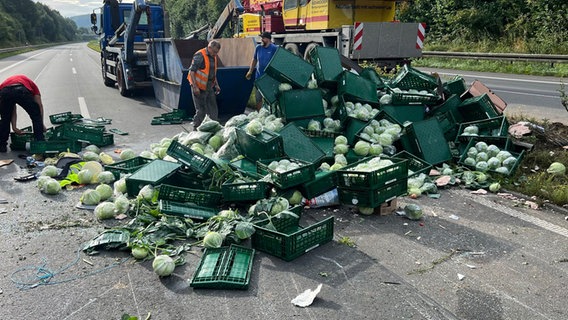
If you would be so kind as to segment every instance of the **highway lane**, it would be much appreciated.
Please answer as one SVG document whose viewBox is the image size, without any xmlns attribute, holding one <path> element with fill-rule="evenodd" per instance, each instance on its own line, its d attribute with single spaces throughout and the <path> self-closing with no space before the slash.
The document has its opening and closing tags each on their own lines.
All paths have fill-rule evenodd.
<svg viewBox="0 0 568 320">
<path fill-rule="evenodd" d="M 172 136 L 186 129 L 181 125 L 164 126 L 151 126 L 150 122 L 153 117 L 165 112 L 157 106 L 152 91 L 144 92 L 133 98 L 122 97 L 115 88 L 106 87 L 102 82 L 100 68 L 100 57 L 98 53 L 88 48 L 85 43 L 76 43 L 34 51 L 0 60 L 0 80 L 14 74 L 25 74 L 37 83 L 40 89 L 45 110 L 44 121 L 46 126 L 50 128 L 49 115 L 57 113 L 69 111 L 82 114 L 84 118 L 90 118 L 94 119 L 101 117 L 112 119 L 112 125 L 107 128 L 116 128 L 131 134 L 124 136 L 115 136 L 115 143 L 118 147 L 127 145 L 136 150 L 141 151 L 147 148 L 150 142 L 158 141 L 162 138 Z M 23 109 L 18 108 L 18 127 L 22 128 L 31 125 L 29 118 Z"/>
<path fill-rule="evenodd" d="M 546 119 L 561 122 L 568 125 L 568 113 L 561 104 L 560 93 L 562 79 L 555 77 L 548 77 L 479 72 L 443 69 L 421 68 L 420 69 L 427 72 L 437 72 L 446 80 L 456 75 L 461 75 L 469 86 L 475 80 L 479 80 L 505 101 L 509 104 L 505 113 L 508 115 L 517 115 L 522 114 L 539 120 Z"/>
</svg>

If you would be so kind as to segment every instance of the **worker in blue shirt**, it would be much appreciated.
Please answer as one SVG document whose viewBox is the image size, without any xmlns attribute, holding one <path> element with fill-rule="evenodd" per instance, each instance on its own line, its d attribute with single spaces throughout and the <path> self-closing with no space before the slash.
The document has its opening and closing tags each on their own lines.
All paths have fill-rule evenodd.
<svg viewBox="0 0 568 320">
<path fill-rule="evenodd" d="M 255 79 L 257 79 L 264 74 L 266 68 L 276 51 L 278 47 L 271 42 L 271 32 L 264 32 L 260 35 L 261 39 L 261 43 L 256 46 L 254 54 L 251 63 L 250 68 L 246 75 L 246 79 L 249 80 L 251 79 L 253 71 L 256 67 Z M 256 105 L 256 109 L 259 111 L 262 106 L 262 97 L 257 88 L 255 91 Z"/>
</svg>

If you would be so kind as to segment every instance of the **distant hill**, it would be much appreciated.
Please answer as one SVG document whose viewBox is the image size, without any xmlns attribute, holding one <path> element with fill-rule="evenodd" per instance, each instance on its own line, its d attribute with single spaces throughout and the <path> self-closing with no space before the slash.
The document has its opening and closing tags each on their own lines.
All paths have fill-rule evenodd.
<svg viewBox="0 0 568 320">
<path fill-rule="evenodd" d="M 68 18 L 75 22 L 78 28 L 85 28 L 90 29 L 91 27 L 90 18 L 90 14 L 84 14 L 86 15 L 81 15 Z"/>
</svg>

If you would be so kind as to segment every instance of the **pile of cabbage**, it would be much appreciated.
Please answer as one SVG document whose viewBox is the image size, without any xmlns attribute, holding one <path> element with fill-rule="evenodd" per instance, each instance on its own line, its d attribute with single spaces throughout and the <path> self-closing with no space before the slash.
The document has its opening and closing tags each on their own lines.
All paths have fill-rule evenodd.
<svg viewBox="0 0 568 320">
<path fill-rule="evenodd" d="M 372 157 L 367 160 L 360 163 L 355 166 L 346 169 L 346 171 L 367 172 L 371 172 L 390 166 L 394 164 L 393 160 L 388 159 L 384 159 L 380 157 Z"/>
<path fill-rule="evenodd" d="M 305 164 L 297 160 L 293 159 L 283 159 L 276 161 L 272 161 L 268 164 L 268 168 L 273 171 L 279 173 L 283 173 L 291 171 L 298 169 L 303 166 L 305 166 Z"/>
<path fill-rule="evenodd" d="M 518 160 L 518 158 L 512 155 L 509 151 L 503 150 L 493 144 L 489 145 L 483 141 L 478 141 L 474 146 L 469 148 L 463 161 L 463 164 L 469 167 L 475 168 L 476 171 L 484 172 L 491 171 L 507 175 L 509 175 L 516 164 Z"/>
<path fill-rule="evenodd" d="M 346 111 L 349 116 L 360 120 L 367 121 L 375 117 L 379 110 L 366 103 L 364 104 L 357 102 L 354 103 L 350 101 L 346 101 L 345 104 Z"/>
<path fill-rule="evenodd" d="M 312 131 L 336 132 L 342 131 L 341 130 L 341 124 L 340 120 L 335 120 L 329 117 L 327 117 L 321 122 L 320 122 L 316 120 L 310 120 L 306 128 L 307 130 Z M 322 125 L 323 123 L 323 127 L 322 129 Z"/>
<path fill-rule="evenodd" d="M 401 126 L 399 124 L 393 123 L 386 119 L 378 120 L 374 119 L 359 132 L 358 137 L 364 140 L 372 143 L 379 144 L 384 147 L 388 146 L 392 146 L 394 142 L 400 138 L 402 130 Z"/>
</svg>

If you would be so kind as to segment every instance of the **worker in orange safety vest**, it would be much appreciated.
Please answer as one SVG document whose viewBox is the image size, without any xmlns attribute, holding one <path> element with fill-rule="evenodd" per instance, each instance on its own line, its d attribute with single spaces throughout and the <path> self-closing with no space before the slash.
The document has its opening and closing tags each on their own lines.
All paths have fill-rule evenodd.
<svg viewBox="0 0 568 320">
<path fill-rule="evenodd" d="M 218 120 L 218 109 L 216 99 L 216 95 L 220 94 L 220 88 L 216 78 L 217 64 L 217 55 L 221 48 L 220 43 L 215 40 L 211 40 L 206 48 L 199 50 L 194 54 L 191 65 L 189 69 L 188 80 L 191 86 L 191 91 L 195 109 L 195 115 L 193 121 L 193 127 L 196 128 L 200 126 L 206 115 L 213 120 Z"/>
</svg>

